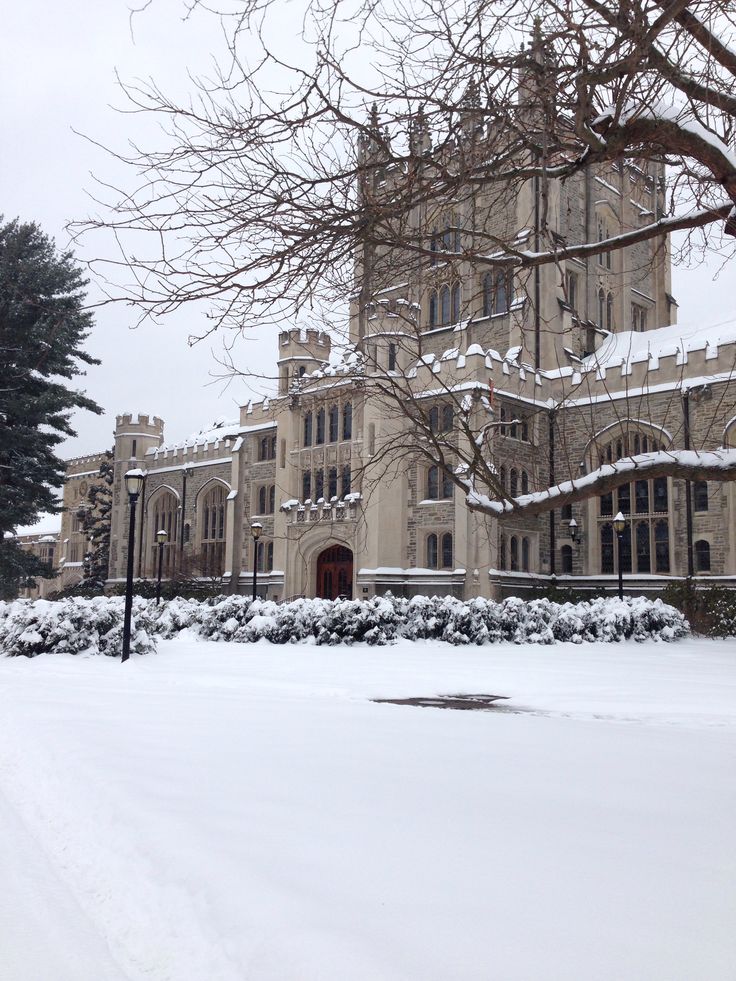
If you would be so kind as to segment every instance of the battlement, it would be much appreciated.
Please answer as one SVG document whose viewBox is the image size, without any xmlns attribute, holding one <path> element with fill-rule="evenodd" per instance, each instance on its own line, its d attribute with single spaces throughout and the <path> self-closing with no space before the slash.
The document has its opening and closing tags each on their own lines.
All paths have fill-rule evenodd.
<svg viewBox="0 0 736 981">
<path fill-rule="evenodd" d="M 279 348 L 292 347 L 300 348 L 306 351 L 314 351 L 316 356 L 316 349 L 321 347 L 318 357 L 324 359 L 328 356 L 331 348 L 331 337 L 325 332 L 311 328 L 305 329 L 291 328 L 279 333 Z"/>
<path fill-rule="evenodd" d="M 66 479 L 77 476 L 86 475 L 93 471 L 98 471 L 100 466 L 106 455 L 106 451 L 101 451 L 94 454 L 89 454 L 67 460 L 65 462 Z"/>
<path fill-rule="evenodd" d="M 116 435 L 120 435 L 124 432 L 138 432 L 150 435 L 163 434 L 164 422 L 160 417 L 147 414 L 129 413 L 124 413 L 116 417 Z M 123 431 L 118 434 L 118 430 Z"/>
</svg>

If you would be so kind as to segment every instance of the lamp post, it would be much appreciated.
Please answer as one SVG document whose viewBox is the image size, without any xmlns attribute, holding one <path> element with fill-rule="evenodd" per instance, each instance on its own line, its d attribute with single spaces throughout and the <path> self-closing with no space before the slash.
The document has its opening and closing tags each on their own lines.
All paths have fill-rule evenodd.
<svg viewBox="0 0 736 981">
<path fill-rule="evenodd" d="M 128 543 L 127 570 L 124 617 L 122 656 L 122 663 L 128 660 L 130 652 L 130 642 L 133 582 L 135 535 L 135 519 L 137 502 L 145 481 L 145 473 L 137 467 L 125 473 L 125 484 L 129 499 L 129 509 L 130 513 Z"/>
<path fill-rule="evenodd" d="M 577 522 L 574 517 L 570 519 L 568 525 L 568 529 L 570 538 L 574 545 L 577 540 L 578 526 Z"/>
<path fill-rule="evenodd" d="M 613 520 L 613 526 L 617 536 L 618 548 L 617 558 L 618 574 L 618 591 L 619 599 L 623 599 L 623 576 L 621 556 L 623 536 L 623 533 L 626 526 L 626 519 L 620 510 Z"/>
<path fill-rule="evenodd" d="M 257 546 L 262 530 L 262 524 L 258 522 L 251 523 L 251 531 L 254 543 L 253 556 L 253 573 L 252 596 L 254 602 L 257 598 Z"/>
<path fill-rule="evenodd" d="M 168 533 L 163 528 L 156 533 L 156 538 L 158 545 L 158 563 L 157 576 L 156 599 L 157 606 L 160 602 L 161 588 L 163 550 L 168 538 Z"/>
</svg>

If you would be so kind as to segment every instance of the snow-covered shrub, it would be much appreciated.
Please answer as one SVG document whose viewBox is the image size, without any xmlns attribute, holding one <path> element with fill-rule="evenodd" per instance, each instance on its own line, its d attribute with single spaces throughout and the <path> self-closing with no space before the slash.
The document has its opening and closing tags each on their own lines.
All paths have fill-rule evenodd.
<svg viewBox="0 0 736 981">
<path fill-rule="evenodd" d="M 100 597 L 90 598 L 75 597 L 56 601 L 41 600 L 16 602 L 0 621 L 0 653 L 11 656 L 34 656 L 44 653 L 99 654 L 114 656 L 121 653 L 124 611 L 124 600 L 117 598 Z M 131 652 L 141 654 L 149 653 L 155 650 L 153 621 L 149 613 L 147 600 L 134 599 L 131 627 Z"/>
</svg>

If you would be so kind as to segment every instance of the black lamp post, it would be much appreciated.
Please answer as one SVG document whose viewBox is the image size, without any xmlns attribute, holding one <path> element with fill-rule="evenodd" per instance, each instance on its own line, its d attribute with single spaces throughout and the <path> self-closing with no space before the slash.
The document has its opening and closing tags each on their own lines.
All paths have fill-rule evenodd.
<svg viewBox="0 0 736 981">
<path fill-rule="evenodd" d="M 257 598 L 257 565 L 258 543 L 262 530 L 262 524 L 258 522 L 251 523 L 251 530 L 254 544 L 253 555 L 253 575 L 252 596 L 254 602 Z"/>
<path fill-rule="evenodd" d="M 575 545 L 577 538 L 578 530 L 578 526 L 577 522 L 574 517 L 570 519 L 568 525 L 568 529 L 570 538 Z"/>
<path fill-rule="evenodd" d="M 129 507 L 130 513 L 128 543 L 127 572 L 124 615 L 122 658 L 123 663 L 128 660 L 130 652 L 130 643 L 132 600 L 134 561 L 136 505 L 145 481 L 145 474 L 141 469 L 135 468 L 125 473 L 125 484 L 129 499 Z"/>
<path fill-rule="evenodd" d="M 624 516 L 620 510 L 613 520 L 613 526 L 617 536 L 618 546 L 617 562 L 618 570 L 618 591 L 619 599 L 623 599 L 623 581 L 622 558 L 621 554 L 622 550 L 623 533 L 626 526 L 626 521 Z"/>
<path fill-rule="evenodd" d="M 168 538 L 168 533 L 163 528 L 156 533 L 156 538 L 158 545 L 158 563 L 157 576 L 156 599 L 157 606 L 160 602 L 161 588 L 163 550 Z"/>
</svg>

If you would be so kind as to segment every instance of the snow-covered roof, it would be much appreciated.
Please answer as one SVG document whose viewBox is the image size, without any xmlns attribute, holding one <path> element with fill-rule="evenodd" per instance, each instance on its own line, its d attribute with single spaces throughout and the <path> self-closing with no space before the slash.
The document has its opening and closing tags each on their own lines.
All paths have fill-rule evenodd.
<svg viewBox="0 0 736 981">
<path fill-rule="evenodd" d="M 21 536 L 33 535 L 42 536 L 51 536 L 58 537 L 61 530 L 61 515 L 57 514 L 42 514 L 36 523 L 31 525 L 16 528 L 16 535 Z"/>
<path fill-rule="evenodd" d="M 688 325 L 676 324 L 643 332 L 625 331 L 610 334 L 596 351 L 582 361 L 589 368 L 618 366 L 678 355 L 709 348 L 715 352 L 721 345 L 736 343 L 736 318 L 713 325 Z"/>
</svg>

